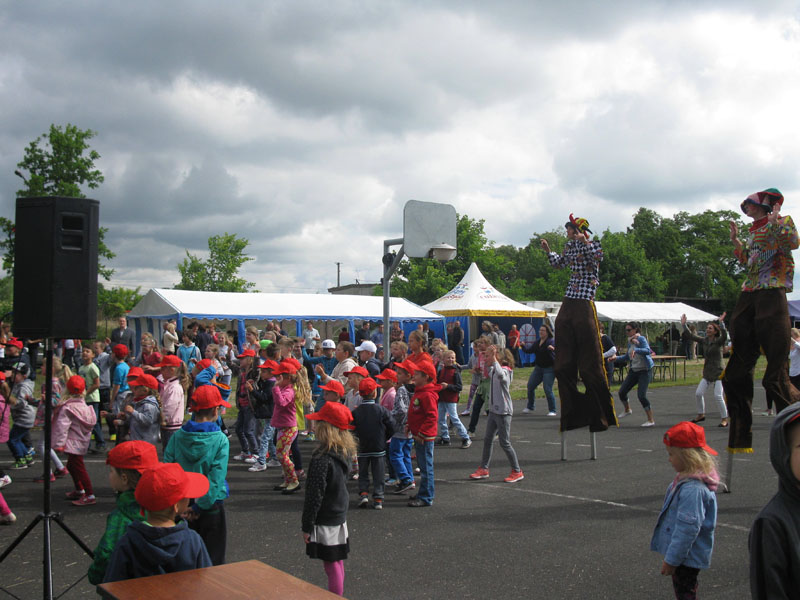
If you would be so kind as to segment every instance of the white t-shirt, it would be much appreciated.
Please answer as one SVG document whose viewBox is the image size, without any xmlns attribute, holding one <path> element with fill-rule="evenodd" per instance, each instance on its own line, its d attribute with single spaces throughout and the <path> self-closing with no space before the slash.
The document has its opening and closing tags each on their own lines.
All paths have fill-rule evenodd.
<svg viewBox="0 0 800 600">
<path fill-rule="evenodd" d="M 314 328 L 310 329 L 307 328 L 303 330 L 303 336 L 305 340 L 305 344 L 307 351 L 312 351 L 315 347 L 317 342 L 316 341 L 320 336 L 318 331 Z"/>
</svg>

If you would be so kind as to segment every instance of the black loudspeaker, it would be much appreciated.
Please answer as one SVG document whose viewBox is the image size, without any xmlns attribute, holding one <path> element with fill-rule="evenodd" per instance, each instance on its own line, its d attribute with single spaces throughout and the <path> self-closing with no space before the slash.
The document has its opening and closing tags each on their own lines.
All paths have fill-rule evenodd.
<svg viewBox="0 0 800 600">
<path fill-rule="evenodd" d="M 94 338 L 96 334 L 99 202 L 91 199 L 56 197 L 16 198 L 13 332 L 19 337 L 34 338 Z"/>
</svg>

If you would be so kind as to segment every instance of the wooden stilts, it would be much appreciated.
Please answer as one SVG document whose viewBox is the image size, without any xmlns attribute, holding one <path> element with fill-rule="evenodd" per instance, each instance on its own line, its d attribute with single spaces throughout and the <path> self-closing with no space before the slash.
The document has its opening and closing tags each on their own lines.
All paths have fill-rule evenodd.
<svg viewBox="0 0 800 600">
<path fill-rule="evenodd" d="M 597 449 L 596 432 L 590 432 L 591 457 L 591 460 L 597 460 Z"/>
<path fill-rule="evenodd" d="M 561 460 L 566 462 L 567 458 L 567 448 L 566 443 L 567 445 L 566 437 L 567 439 L 567 432 L 562 430 L 561 435 Z"/>
</svg>

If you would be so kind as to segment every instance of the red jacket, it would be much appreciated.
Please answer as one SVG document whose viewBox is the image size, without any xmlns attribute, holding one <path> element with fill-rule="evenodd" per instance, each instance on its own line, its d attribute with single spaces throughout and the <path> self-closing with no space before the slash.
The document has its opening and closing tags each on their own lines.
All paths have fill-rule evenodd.
<svg viewBox="0 0 800 600">
<path fill-rule="evenodd" d="M 427 441 L 435 440 L 437 433 L 438 409 L 438 390 L 440 387 L 433 383 L 429 383 L 425 385 L 416 388 L 411 400 L 408 412 L 408 430 L 416 437 L 422 436 Z"/>
</svg>

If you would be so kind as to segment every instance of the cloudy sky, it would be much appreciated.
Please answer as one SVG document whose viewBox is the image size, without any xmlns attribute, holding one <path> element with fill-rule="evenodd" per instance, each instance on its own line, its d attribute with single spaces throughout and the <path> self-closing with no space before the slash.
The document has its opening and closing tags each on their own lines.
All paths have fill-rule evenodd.
<svg viewBox="0 0 800 600">
<path fill-rule="evenodd" d="M 336 262 L 341 262 L 342 283 L 380 279 L 382 240 L 402 236 L 402 207 L 410 199 L 453 204 L 459 213 L 486 220 L 487 235 L 498 243 L 525 245 L 532 234 L 561 226 L 570 212 L 588 218 L 594 230 L 624 230 L 640 205 L 670 216 L 679 210 L 735 208 L 750 192 L 775 186 L 788 198 L 783 212 L 800 216 L 800 5 L 794 1 L 497 1 L 427 2 L 310 1 L 140 2 L 3 2 L 0 7 L 0 215 L 13 217 L 14 195 L 22 182 L 12 174 L 28 143 L 56 123 L 92 129 L 106 183 L 88 195 L 101 201 L 101 224 L 109 228 L 107 243 L 117 254 L 112 284 L 145 288 L 174 286 L 185 250 L 202 255 L 208 236 L 229 231 L 249 239 L 254 260 L 241 273 L 262 291 L 322 292 L 336 283 Z"/>
</svg>

